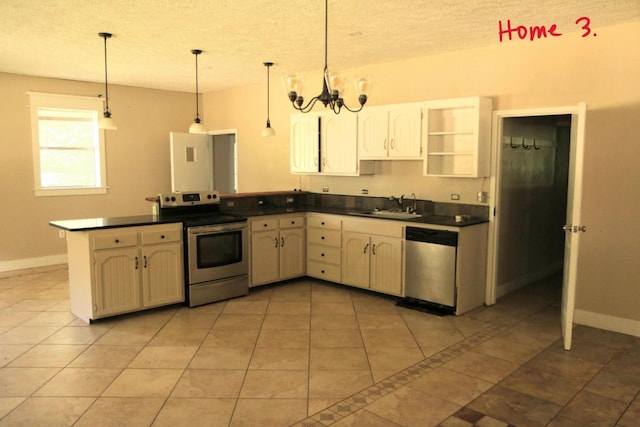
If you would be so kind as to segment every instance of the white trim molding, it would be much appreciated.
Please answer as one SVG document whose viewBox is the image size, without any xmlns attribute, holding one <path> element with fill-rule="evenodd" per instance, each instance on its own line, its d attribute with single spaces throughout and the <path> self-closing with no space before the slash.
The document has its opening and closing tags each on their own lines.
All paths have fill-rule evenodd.
<svg viewBox="0 0 640 427">
<path fill-rule="evenodd" d="M 0 261 L 0 272 L 4 272 L 24 269 L 40 267 L 61 264 L 67 264 L 68 260 L 67 254 L 54 255 L 34 258 L 23 259 L 8 261 Z"/>
<path fill-rule="evenodd" d="M 574 322 L 577 324 L 629 335 L 640 337 L 640 321 L 637 320 L 624 318 L 576 309 L 574 310 Z"/>
</svg>

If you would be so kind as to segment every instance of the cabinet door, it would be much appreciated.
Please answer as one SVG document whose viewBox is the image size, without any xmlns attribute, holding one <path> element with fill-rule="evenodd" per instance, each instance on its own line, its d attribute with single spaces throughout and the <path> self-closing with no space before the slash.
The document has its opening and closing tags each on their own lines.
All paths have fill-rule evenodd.
<svg viewBox="0 0 640 427">
<path fill-rule="evenodd" d="M 182 252 L 182 245 L 179 243 L 170 243 L 166 244 L 142 246 L 142 273 L 143 307 L 151 307 L 180 302 L 184 301 L 184 290 Z"/>
<path fill-rule="evenodd" d="M 311 173 L 320 171 L 319 156 L 319 130 L 319 117 L 316 115 L 296 114 L 291 116 L 290 137 L 290 147 L 291 151 L 290 166 L 291 173 Z"/>
<path fill-rule="evenodd" d="M 142 307 L 139 276 L 139 269 L 141 265 L 137 247 L 125 247 L 127 248 L 99 250 L 94 252 L 95 265 L 94 292 L 95 297 L 93 311 L 96 318 L 133 311 Z"/>
<path fill-rule="evenodd" d="M 265 232 L 252 233 L 251 238 L 251 284 L 255 285 L 273 282 L 277 281 L 279 277 L 279 236 L 277 231 L 269 231 Z"/>
<path fill-rule="evenodd" d="M 305 273 L 305 248 L 304 229 L 298 228 L 296 229 L 286 229 L 280 231 L 280 247 L 279 262 L 280 266 L 279 277 L 282 280 L 290 278 L 303 276 Z"/>
<path fill-rule="evenodd" d="M 421 123 L 422 109 L 419 107 L 407 107 L 403 108 L 392 109 L 389 114 L 389 157 L 394 158 L 420 158 L 421 154 Z"/>
<path fill-rule="evenodd" d="M 373 109 L 366 110 L 358 114 L 358 139 L 359 159 L 377 159 L 386 158 L 389 144 L 388 137 L 388 114 L 387 110 L 378 110 Z"/>
<path fill-rule="evenodd" d="M 343 233 L 343 239 L 342 254 L 343 258 L 342 267 L 342 280 L 344 284 L 367 288 L 369 287 L 369 273 L 370 265 L 369 254 L 371 246 L 369 236 L 364 234 L 356 233 Z"/>
<path fill-rule="evenodd" d="M 332 113 L 321 115 L 321 170 L 323 173 L 338 174 L 357 174 L 357 163 L 357 116 L 353 114 L 348 114 L 336 115 Z"/>
<path fill-rule="evenodd" d="M 371 238 L 371 252 L 370 289 L 389 294 L 402 295 L 402 240 L 398 239 L 373 236 Z"/>
</svg>

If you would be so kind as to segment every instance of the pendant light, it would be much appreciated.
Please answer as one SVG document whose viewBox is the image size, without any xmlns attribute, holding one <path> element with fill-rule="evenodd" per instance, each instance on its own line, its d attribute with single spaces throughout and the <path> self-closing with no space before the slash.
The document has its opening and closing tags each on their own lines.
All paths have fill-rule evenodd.
<svg viewBox="0 0 640 427">
<path fill-rule="evenodd" d="M 196 100 L 196 115 L 194 121 L 191 125 L 189 129 L 189 133 L 196 134 L 206 134 L 207 132 L 205 127 L 201 124 L 201 120 L 199 114 L 199 110 L 198 103 L 199 105 L 198 82 L 198 57 L 202 52 L 202 50 L 195 49 L 190 52 L 195 56 L 196 84 L 195 96 Z"/>
<path fill-rule="evenodd" d="M 107 61 L 107 39 L 112 37 L 112 33 L 101 32 L 97 34 L 104 39 L 104 53 L 105 75 L 105 107 L 103 115 L 100 119 L 98 124 L 100 129 L 113 130 L 117 130 L 117 125 L 113 119 L 112 120 L 111 113 L 109 107 L 108 84 Z"/>
<path fill-rule="evenodd" d="M 267 70 L 267 116 L 266 127 L 262 131 L 262 137 L 270 137 L 275 136 L 275 130 L 271 126 L 269 115 L 270 94 L 269 87 L 269 68 L 274 64 L 271 62 L 264 62 L 263 64 Z"/>
<path fill-rule="evenodd" d="M 318 100 L 326 107 L 329 107 L 334 113 L 338 114 L 344 106 L 347 111 L 356 112 L 361 111 L 369 96 L 373 83 L 372 79 L 365 77 L 356 78 L 354 82 L 358 96 L 359 108 L 355 109 L 349 108 L 344 102 L 343 96 L 345 88 L 344 85 L 346 79 L 342 72 L 330 72 L 327 65 L 328 49 L 328 0 L 325 0 L 325 51 L 323 79 L 323 86 L 321 94 L 312 98 L 304 107 L 304 98 L 302 95 L 302 87 L 305 79 L 299 74 L 290 74 L 282 76 L 282 82 L 284 86 L 292 105 L 295 109 L 304 113 L 310 112 Z"/>
</svg>

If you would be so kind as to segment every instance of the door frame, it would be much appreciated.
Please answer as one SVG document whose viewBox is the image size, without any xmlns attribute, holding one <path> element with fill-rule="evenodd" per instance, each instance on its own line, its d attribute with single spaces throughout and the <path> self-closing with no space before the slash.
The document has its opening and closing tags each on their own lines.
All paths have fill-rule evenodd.
<svg viewBox="0 0 640 427">
<path fill-rule="evenodd" d="M 573 209 L 568 208 L 567 213 L 572 212 L 572 218 L 567 218 L 567 224 L 574 224 L 579 223 L 582 194 L 583 155 L 584 149 L 584 132 L 586 113 L 586 105 L 583 101 L 575 105 L 555 107 L 503 110 L 493 111 L 491 169 L 491 175 L 490 184 L 492 196 L 489 203 L 489 230 L 485 303 L 489 305 L 495 304 L 497 299 L 497 283 L 499 239 L 499 232 L 500 218 L 496 214 L 500 202 L 502 149 L 503 123 L 504 118 L 563 115 L 572 115 L 569 167 L 569 186 L 574 189 L 567 195 L 567 205 L 571 204 Z M 579 233 L 569 233 L 565 237 L 572 240 L 568 248 L 570 253 L 565 253 L 565 266 L 570 266 L 569 271 L 563 271 L 562 326 L 565 349 L 570 349 L 571 343 L 571 326 L 573 322 L 575 296 Z"/>
</svg>

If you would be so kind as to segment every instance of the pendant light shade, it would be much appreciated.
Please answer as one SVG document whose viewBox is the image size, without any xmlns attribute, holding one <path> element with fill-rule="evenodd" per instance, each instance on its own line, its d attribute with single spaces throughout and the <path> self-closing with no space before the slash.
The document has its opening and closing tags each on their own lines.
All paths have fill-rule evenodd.
<svg viewBox="0 0 640 427">
<path fill-rule="evenodd" d="M 266 127 L 262 131 L 262 137 L 270 137 L 275 136 L 275 130 L 271 126 L 269 115 L 270 95 L 269 85 L 270 81 L 269 76 L 269 70 L 272 65 L 273 67 L 273 62 L 264 62 L 263 64 L 267 70 L 267 116 Z"/>
<path fill-rule="evenodd" d="M 196 115 L 194 121 L 191 125 L 189 129 L 189 133 L 196 134 L 206 134 L 207 130 L 201 122 L 199 114 L 199 104 L 198 81 L 198 57 L 202 52 L 202 50 L 195 49 L 190 51 L 195 57 L 196 83 L 195 87 L 196 109 Z"/>
<path fill-rule="evenodd" d="M 105 75 L 105 108 L 103 113 L 103 117 L 100 119 L 98 124 L 100 129 L 113 130 L 117 130 L 117 125 L 111 116 L 111 113 L 109 107 L 108 84 L 107 59 L 107 39 L 112 37 L 111 33 L 102 32 L 97 34 L 104 39 L 104 53 Z"/>
</svg>

